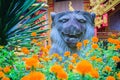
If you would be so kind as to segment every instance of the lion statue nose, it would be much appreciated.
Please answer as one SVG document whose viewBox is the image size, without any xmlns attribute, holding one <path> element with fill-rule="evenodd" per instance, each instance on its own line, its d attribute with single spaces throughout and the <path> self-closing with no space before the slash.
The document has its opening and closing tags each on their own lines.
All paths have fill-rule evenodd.
<svg viewBox="0 0 120 80">
<path fill-rule="evenodd" d="M 82 31 L 80 27 L 73 25 L 69 25 L 71 26 L 65 27 L 66 28 L 62 30 L 65 30 L 63 32 L 67 34 L 72 35 L 80 34 Z"/>
</svg>

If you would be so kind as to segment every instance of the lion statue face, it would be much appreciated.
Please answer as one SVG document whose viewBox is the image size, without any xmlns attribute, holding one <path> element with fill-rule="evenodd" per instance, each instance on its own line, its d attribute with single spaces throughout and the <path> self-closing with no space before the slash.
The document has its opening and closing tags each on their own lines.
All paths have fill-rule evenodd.
<svg viewBox="0 0 120 80">
<path fill-rule="evenodd" d="M 69 48 L 68 49 L 68 51 L 71 51 L 72 53 L 72 49 L 75 53 L 76 51 L 76 44 L 77 42 L 81 42 L 86 39 L 90 39 L 94 34 L 94 21 L 95 15 L 93 14 L 87 13 L 89 12 L 79 11 L 70 11 L 66 12 L 58 13 L 53 13 L 51 14 L 52 18 L 52 25 L 51 36 L 52 44 L 52 48 L 56 48 L 55 47 L 59 49 L 56 49 L 55 50 L 54 52 L 58 52 L 56 53 L 60 52 L 59 50 L 60 47 L 60 50 L 62 50 L 61 52 L 63 51 L 64 53 L 64 50 L 61 49 L 62 48 L 65 46 L 66 48 L 63 49 Z M 59 46 L 59 48 L 58 47 L 56 46 Z"/>
</svg>

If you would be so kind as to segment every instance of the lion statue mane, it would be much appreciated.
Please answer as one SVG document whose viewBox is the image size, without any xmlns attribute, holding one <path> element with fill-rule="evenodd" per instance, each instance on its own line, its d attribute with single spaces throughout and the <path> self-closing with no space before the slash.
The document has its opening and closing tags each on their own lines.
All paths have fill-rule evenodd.
<svg viewBox="0 0 120 80">
<path fill-rule="evenodd" d="M 91 13 L 83 11 L 68 11 L 59 13 L 52 12 L 51 14 L 52 20 L 51 35 L 51 40 L 52 44 L 51 45 L 50 54 L 57 53 L 62 56 L 63 56 L 66 51 L 70 51 L 72 53 L 76 53 L 80 54 L 80 51 L 77 49 L 76 44 L 77 42 L 81 42 L 86 39 L 90 39 L 89 40 L 94 36 L 94 24 L 95 14 L 93 13 Z"/>
</svg>

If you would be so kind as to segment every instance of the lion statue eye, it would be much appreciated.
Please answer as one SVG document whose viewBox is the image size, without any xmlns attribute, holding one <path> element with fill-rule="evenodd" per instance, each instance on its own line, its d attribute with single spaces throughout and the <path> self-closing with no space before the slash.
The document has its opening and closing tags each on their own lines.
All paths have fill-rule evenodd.
<svg viewBox="0 0 120 80">
<path fill-rule="evenodd" d="M 58 21 L 64 23 L 65 23 L 70 19 L 62 19 L 60 20 Z"/>
<path fill-rule="evenodd" d="M 82 23 L 86 23 L 86 20 L 82 19 L 78 19 L 78 22 Z"/>
</svg>

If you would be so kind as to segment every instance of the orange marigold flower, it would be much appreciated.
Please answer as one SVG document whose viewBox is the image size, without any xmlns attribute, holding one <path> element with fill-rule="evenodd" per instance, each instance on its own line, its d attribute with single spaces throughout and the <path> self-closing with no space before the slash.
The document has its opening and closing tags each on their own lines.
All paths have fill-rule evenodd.
<svg viewBox="0 0 120 80">
<path fill-rule="evenodd" d="M 51 47 L 52 46 L 48 45 L 46 47 L 49 51 Z"/>
<path fill-rule="evenodd" d="M 66 72 L 62 70 L 63 71 L 58 72 L 57 74 L 57 78 L 62 79 L 67 79 L 68 77 L 67 73 Z"/>
<path fill-rule="evenodd" d="M 95 56 L 93 56 L 90 58 L 92 61 L 97 59 L 97 57 Z"/>
<path fill-rule="evenodd" d="M 51 54 L 54 56 L 52 57 L 56 57 L 56 58 L 60 56 L 58 55 L 60 54 L 56 53 Z"/>
<path fill-rule="evenodd" d="M 37 46 L 41 46 L 42 44 L 42 42 L 37 42 L 36 44 Z"/>
<path fill-rule="evenodd" d="M 38 59 L 38 55 L 37 54 L 33 54 L 35 55 L 32 55 L 32 58 Z"/>
<path fill-rule="evenodd" d="M 118 79 L 120 79 L 120 72 L 118 72 L 117 75 Z"/>
<path fill-rule="evenodd" d="M 0 80 L 9 80 L 11 79 L 5 76 Z"/>
<path fill-rule="evenodd" d="M 115 62 L 119 62 L 120 60 L 120 58 L 117 56 L 113 56 L 112 58 Z"/>
<path fill-rule="evenodd" d="M 98 42 L 98 38 L 94 36 L 92 39 L 92 42 Z"/>
<path fill-rule="evenodd" d="M 76 46 L 79 50 L 82 46 L 82 43 L 81 42 L 77 42 Z"/>
<path fill-rule="evenodd" d="M 108 38 L 108 42 L 111 43 L 113 43 L 113 39 L 112 38 Z"/>
<path fill-rule="evenodd" d="M 35 36 L 37 35 L 36 32 L 32 32 L 31 35 L 32 36 L 36 37 Z"/>
<path fill-rule="evenodd" d="M 76 58 L 72 58 L 71 61 L 72 63 L 76 63 Z"/>
<path fill-rule="evenodd" d="M 73 57 L 76 58 L 79 56 L 77 53 L 72 54 Z"/>
<path fill-rule="evenodd" d="M 97 72 L 94 68 L 90 73 L 90 75 L 94 78 L 99 78 L 99 74 L 98 71 Z"/>
<path fill-rule="evenodd" d="M 96 44 L 92 44 L 92 48 L 94 49 L 97 49 L 98 47 L 98 45 Z"/>
<path fill-rule="evenodd" d="M 71 63 L 70 65 L 69 63 L 68 68 L 70 70 L 74 69 L 74 67 Z"/>
<path fill-rule="evenodd" d="M 4 73 L 6 73 L 10 72 L 11 68 L 10 70 L 10 66 L 5 66 L 7 67 L 3 68 Z"/>
<path fill-rule="evenodd" d="M 102 58 L 97 58 L 96 61 L 98 62 L 102 62 Z"/>
<path fill-rule="evenodd" d="M 89 40 L 84 40 L 83 43 L 85 47 L 89 42 Z"/>
<path fill-rule="evenodd" d="M 39 72 L 34 71 L 30 72 L 29 76 L 29 80 L 45 80 L 45 75 L 44 74 L 40 72 Z"/>
<path fill-rule="evenodd" d="M 120 44 L 117 44 L 115 47 L 116 50 L 120 49 Z"/>
<path fill-rule="evenodd" d="M 1 79 L 4 75 L 4 74 L 1 70 L 0 72 L 0 77 Z"/>
<path fill-rule="evenodd" d="M 2 69 L 4 68 L 0 67 L 0 71 L 4 70 Z"/>
<path fill-rule="evenodd" d="M 38 40 L 36 39 L 34 39 L 30 42 L 33 43 L 37 43 Z"/>
<path fill-rule="evenodd" d="M 107 66 L 106 65 L 105 70 L 110 72 L 111 71 L 111 67 Z"/>
<path fill-rule="evenodd" d="M 62 68 L 63 67 L 57 64 L 53 65 L 50 69 L 50 72 L 57 73 L 63 70 Z"/>
<path fill-rule="evenodd" d="M 46 53 L 50 51 L 46 48 L 44 48 L 43 51 L 44 52 Z"/>
<path fill-rule="evenodd" d="M 30 80 L 29 77 L 29 75 L 25 75 L 27 76 L 24 76 L 20 79 L 23 80 Z"/>
<path fill-rule="evenodd" d="M 21 53 L 22 52 L 25 54 L 29 54 L 31 52 L 27 49 L 29 48 L 24 47 L 21 49 Z"/>
<path fill-rule="evenodd" d="M 86 60 L 82 60 L 81 62 L 77 63 L 76 67 L 76 71 L 83 75 L 84 75 L 90 72 L 93 68 L 92 64 L 88 61 Z"/>
<path fill-rule="evenodd" d="M 35 67 L 35 68 L 39 66 L 39 60 L 35 58 L 28 58 L 25 62 L 27 68 L 27 66 L 31 67 Z"/>
<path fill-rule="evenodd" d="M 68 57 L 69 55 L 70 57 L 70 52 L 68 51 L 67 50 L 64 54 L 64 56 Z"/>
<path fill-rule="evenodd" d="M 105 79 L 108 80 L 114 80 L 116 79 L 112 76 L 109 76 Z"/>
</svg>

